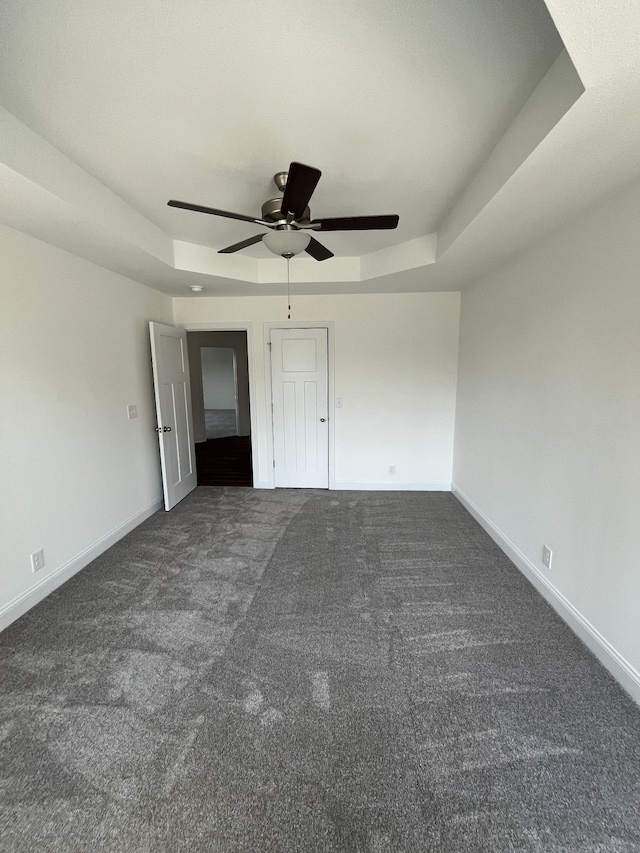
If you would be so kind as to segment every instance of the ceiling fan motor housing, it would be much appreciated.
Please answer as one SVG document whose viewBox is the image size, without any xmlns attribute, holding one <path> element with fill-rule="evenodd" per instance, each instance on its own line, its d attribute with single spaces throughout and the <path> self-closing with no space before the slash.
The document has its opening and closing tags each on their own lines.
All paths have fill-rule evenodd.
<svg viewBox="0 0 640 853">
<path fill-rule="evenodd" d="M 275 222 L 284 218 L 281 209 L 283 198 L 275 198 L 267 201 L 263 204 L 261 210 L 263 219 L 270 222 Z M 310 221 L 310 208 L 307 206 L 302 217 L 296 221 L 305 222 Z"/>
</svg>

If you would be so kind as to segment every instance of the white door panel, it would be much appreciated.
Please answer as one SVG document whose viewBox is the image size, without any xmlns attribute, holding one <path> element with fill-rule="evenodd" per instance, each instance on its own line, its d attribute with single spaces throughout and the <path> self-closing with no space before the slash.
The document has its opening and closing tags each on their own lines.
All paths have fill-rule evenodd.
<svg viewBox="0 0 640 853">
<path fill-rule="evenodd" d="M 189 374 L 186 332 L 177 328 L 151 322 L 150 327 L 153 373 L 165 509 L 169 510 L 197 486 Z"/>
<path fill-rule="evenodd" d="M 271 352 L 275 482 L 276 487 L 297 487 L 328 488 L 328 352 L 327 329 L 273 329 L 271 333 Z"/>
</svg>

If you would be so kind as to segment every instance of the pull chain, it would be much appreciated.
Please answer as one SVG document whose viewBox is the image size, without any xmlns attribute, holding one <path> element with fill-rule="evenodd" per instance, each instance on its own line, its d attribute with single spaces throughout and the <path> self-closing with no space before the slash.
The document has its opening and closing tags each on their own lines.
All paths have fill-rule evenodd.
<svg viewBox="0 0 640 853">
<path fill-rule="evenodd" d="M 287 319 L 291 319 L 291 313 L 290 282 L 290 257 L 286 257 L 287 265 L 287 291 L 288 311 L 288 315 Z"/>
</svg>

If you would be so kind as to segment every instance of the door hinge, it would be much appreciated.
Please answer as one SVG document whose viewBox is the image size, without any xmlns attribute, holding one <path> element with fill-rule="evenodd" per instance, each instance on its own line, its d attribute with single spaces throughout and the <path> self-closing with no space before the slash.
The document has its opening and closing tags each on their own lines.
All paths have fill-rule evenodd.
<svg viewBox="0 0 640 853">
<path fill-rule="evenodd" d="M 267 344 L 268 347 L 271 352 L 272 345 L 273 344 L 269 341 Z"/>
<path fill-rule="evenodd" d="M 274 469 L 275 469 L 276 465 L 275 459 L 274 459 L 272 464 Z"/>
</svg>

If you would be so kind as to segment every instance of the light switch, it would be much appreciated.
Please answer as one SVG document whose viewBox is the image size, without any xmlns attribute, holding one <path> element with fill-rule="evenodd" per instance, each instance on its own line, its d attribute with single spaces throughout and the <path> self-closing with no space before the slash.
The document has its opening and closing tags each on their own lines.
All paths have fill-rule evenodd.
<svg viewBox="0 0 640 853">
<path fill-rule="evenodd" d="M 128 405 L 127 408 L 127 413 L 128 419 L 132 419 L 137 418 L 137 409 L 136 405 Z"/>
<path fill-rule="evenodd" d="M 338 408 L 342 408 L 343 406 L 343 399 L 340 397 L 336 397 L 335 400 L 335 407 Z"/>
</svg>

